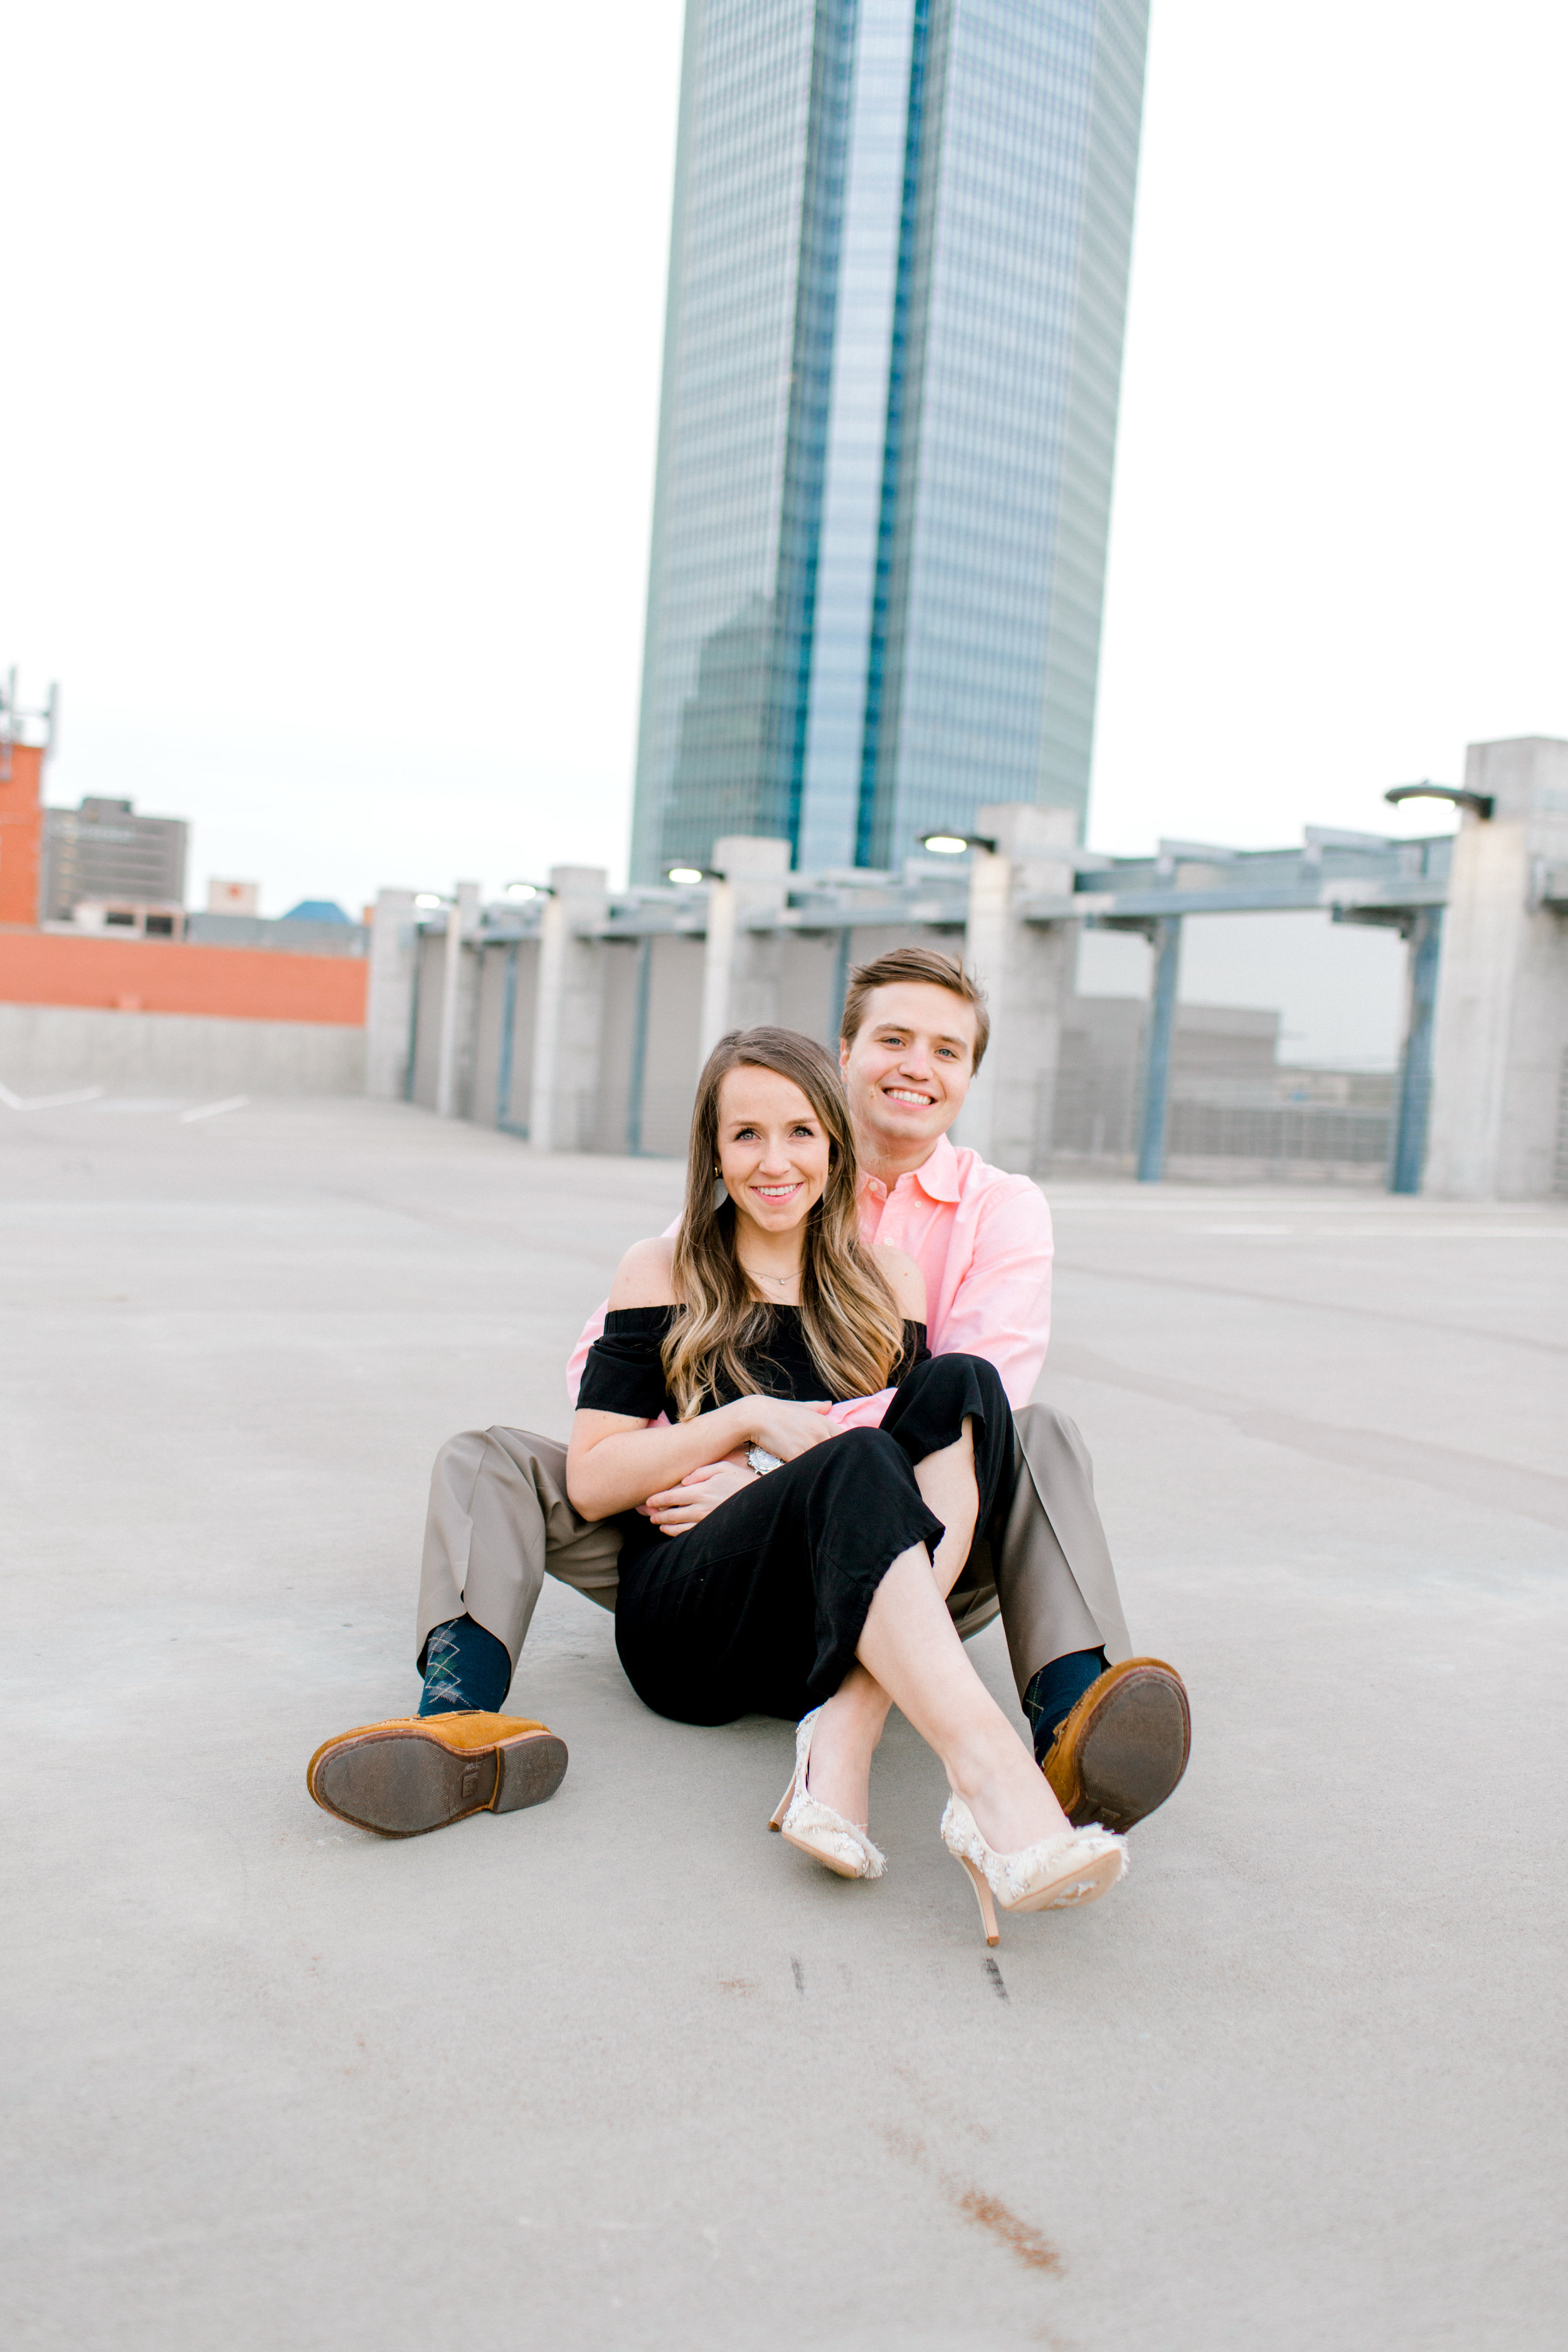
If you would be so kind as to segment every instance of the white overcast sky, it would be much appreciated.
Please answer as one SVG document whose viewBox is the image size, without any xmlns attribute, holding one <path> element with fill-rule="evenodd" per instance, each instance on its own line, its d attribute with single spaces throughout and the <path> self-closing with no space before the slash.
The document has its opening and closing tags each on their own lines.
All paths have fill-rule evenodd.
<svg viewBox="0 0 1568 2352">
<path fill-rule="evenodd" d="M 192 898 L 211 874 L 260 878 L 266 911 L 316 895 L 356 907 L 382 883 L 497 885 L 568 859 L 626 870 L 682 11 L 678 1 L 448 0 L 442 9 L 338 0 L 214 8 L 208 0 L 37 0 L 10 19 L 0 193 L 5 227 L 0 664 L 20 663 L 25 692 L 61 679 L 65 726 L 49 798 L 113 792 L 195 821 Z M 1568 435 L 1564 431 L 1567 12 L 1557 0 L 1155 0 L 1089 838 L 1131 852 L 1163 834 L 1256 845 L 1296 839 L 1304 822 L 1401 829 L 1379 796 L 1388 782 L 1458 775 L 1467 740 L 1568 730 Z"/>
</svg>

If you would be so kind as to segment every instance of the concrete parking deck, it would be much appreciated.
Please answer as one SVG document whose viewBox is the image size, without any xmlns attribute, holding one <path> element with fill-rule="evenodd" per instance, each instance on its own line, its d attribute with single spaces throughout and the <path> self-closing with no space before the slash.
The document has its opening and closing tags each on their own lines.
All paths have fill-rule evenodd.
<svg viewBox="0 0 1568 2352">
<path fill-rule="evenodd" d="M 1182 1664 L 1194 1699 L 1194 1759 L 1176 1800 L 1134 1834 L 1127 1884 L 1092 1912 L 1007 1921 L 992 1966 L 967 1883 L 939 1846 L 940 1768 L 896 1720 L 873 1789 L 886 1879 L 845 1885 L 763 1832 L 791 1758 L 782 1724 L 691 1731 L 644 1712 L 619 1674 L 608 1616 L 552 1587 L 512 1697 L 570 1742 L 569 1778 L 548 1807 L 400 1844 L 343 1830 L 307 1801 L 304 1762 L 326 1734 L 416 1704 L 409 1622 L 428 1459 L 452 1429 L 497 1420 L 564 1430 L 561 1364 L 625 1243 L 667 1221 L 681 1181 L 671 1163 L 558 1158 L 400 1106 L 261 1103 L 201 1118 L 113 1100 L 0 1115 L 7 1602 L 11 2176 L 5 2195 L 9 2344 L 110 2352 L 498 2352 L 584 2347 L 623 2352 L 942 2352 L 1038 2345 L 1095 2352 L 1542 2352 L 1563 2341 L 1562 1824 L 1568 1612 L 1568 1213 L 1436 1205 L 1346 1192 L 1081 1187 L 1058 1193 L 1058 1326 L 1041 1391 L 1078 1415 L 1091 1448 L 1136 1641 Z M 1006 1657 L 996 1628 L 973 1653 L 1000 1695 Z"/>
</svg>

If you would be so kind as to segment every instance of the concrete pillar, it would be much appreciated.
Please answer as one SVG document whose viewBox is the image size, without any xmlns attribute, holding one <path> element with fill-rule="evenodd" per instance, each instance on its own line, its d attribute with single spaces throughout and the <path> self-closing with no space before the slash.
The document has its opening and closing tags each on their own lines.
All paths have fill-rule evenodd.
<svg viewBox="0 0 1568 2352">
<path fill-rule="evenodd" d="M 1020 902 L 1034 894 L 1071 896 L 1078 820 L 1070 810 L 1002 803 L 979 810 L 974 830 L 996 840 L 996 850 L 972 852 L 965 961 L 986 990 L 993 1031 L 987 1052 L 953 1132 L 954 1138 L 998 1167 L 1030 1174 L 1049 1155 L 1063 1007 L 1072 992 L 1078 927 L 1076 923 L 1031 924 L 1024 921 Z"/>
<path fill-rule="evenodd" d="M 1563 872 L 1568 866 L 1568 741 L 1522 739 L 1468 747 L 1465 787 L 1494 803 L 1489 819 L 1466 812 L 1455 842 L 1434 1022 L 1430 1132 L 1424 1192 L 1458 1199 L 1531 1199 L 1552 1192 L 1557 1133 L 1568 1074 L 1568 908 L 1563 902 Z"/>
<path fill-rule="evenodd" d="M 713 845 L 713 866 L 722 878 L 710 886 L 699 1068 L 720 1038 L 731 1030 L 779 1024 L 782 937 L 776 926 L 787 898 L 790 851 L 788 842 L 751 836 L 724 836 Z"/>
<path fill-rule="evenodd" d="M 545 903 L 541 929 L 529 1125 L 531 1144 L 540 1150 L 570 1151 L 588 1149 L 596 1123 L 603 1011 L 603 945 L 591 934 L 607 917 L 607 870 L 595 867 L 557 866 L 550 871 L 551 896 Z"/>
<path fill-rule="evenodd" d="M 400 1100 L 407 1097 L 412 1047 L 418 941 L 413 890 L 384 888 L 378 892 L 371 924 L 367 979 L 366 1095 L 383 1099 Z"/>
<path fill-rule="evenodd" d="M 460 881 L 447 908 L 435 1107 L 439 1118 L 468 1115 L 478 976 L 462 950 L 479 925 L 479 884 Z"/>
</svg>

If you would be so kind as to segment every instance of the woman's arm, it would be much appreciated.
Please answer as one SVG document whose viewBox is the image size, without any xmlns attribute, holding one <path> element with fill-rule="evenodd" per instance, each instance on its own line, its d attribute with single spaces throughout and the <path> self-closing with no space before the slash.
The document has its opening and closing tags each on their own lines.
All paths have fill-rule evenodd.
<svg viewBox="0 0 1568 2352">
<path fill-rule="evenodd" d="M 825 1417 L 828 1406 L 748 1396 L 690 1421 L 663 1427 L 623 1414 L 589 1409 L 576 1412 L 568 1446 L 566 1476 L 569 1497 L 582 1517 L 595 1521 L 639 1506 L 652 1494 L 675 1486 L 693 1470 L 719 1462 L 740 1446 L 756 1442 L 786 1461 L 834 1434 Z M 623 1260 L 610 1295 L 609 1311 L 675 1304 L 670 1273 L 673 1242 L 663 1237 L 635 1244 Z"/>
<path fill-rule="evenodd" d="M 745 1442 L 734 1407 L 726 1407 L 688 1422 L 663 1427 L 603 1411 L 579 1409 L 574 1417 L 567 1451 L 566 1484 L 570 1500 L 583 1518 L 597 1520 L 639 1506 L 650 1494 L 679 1483 L 689 1472 L 717 1462 Z"/>
</svg>

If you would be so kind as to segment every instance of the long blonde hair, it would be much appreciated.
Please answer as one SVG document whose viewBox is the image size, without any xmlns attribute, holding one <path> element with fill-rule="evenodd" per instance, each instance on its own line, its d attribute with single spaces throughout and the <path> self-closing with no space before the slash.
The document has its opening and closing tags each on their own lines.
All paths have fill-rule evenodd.
<svg viewBox="0 0 1568 2352">
<path fill-rule="evenodd" d="M 724 1076 L 739 1066 L 773 1070 L 801 1089 L 829 1140 L 829 1169 L 825 1189 L 805 1219 L 799 1302 L 803 1335 L 828 1393 L 871 1394 L 885 1386 L 904 1346 L 903 1321 L 891 1288 L 858 1233 L 853 1139 L 839 1072 L 821 1045 L 802 1034 L 772 1026 L 729 1034 L 715 1046 L 700 1076 L 692 1121 L 685 1207 L 675 1242 L 672 1273 L 677 1301 L 686 1307 L 662 1344 L 666 1382 L 682 1420 L 692 1419 L 719 1391 L 719 1381 L 741 1394 L 759 1392 L 743 1357 L 766 1344 L 771 1321 L 768 1304 L 752 1297 L 735 1247 L 736 1208 L 729 1200 L 715 1203 L 720 1090 Z"/>
</svg>

